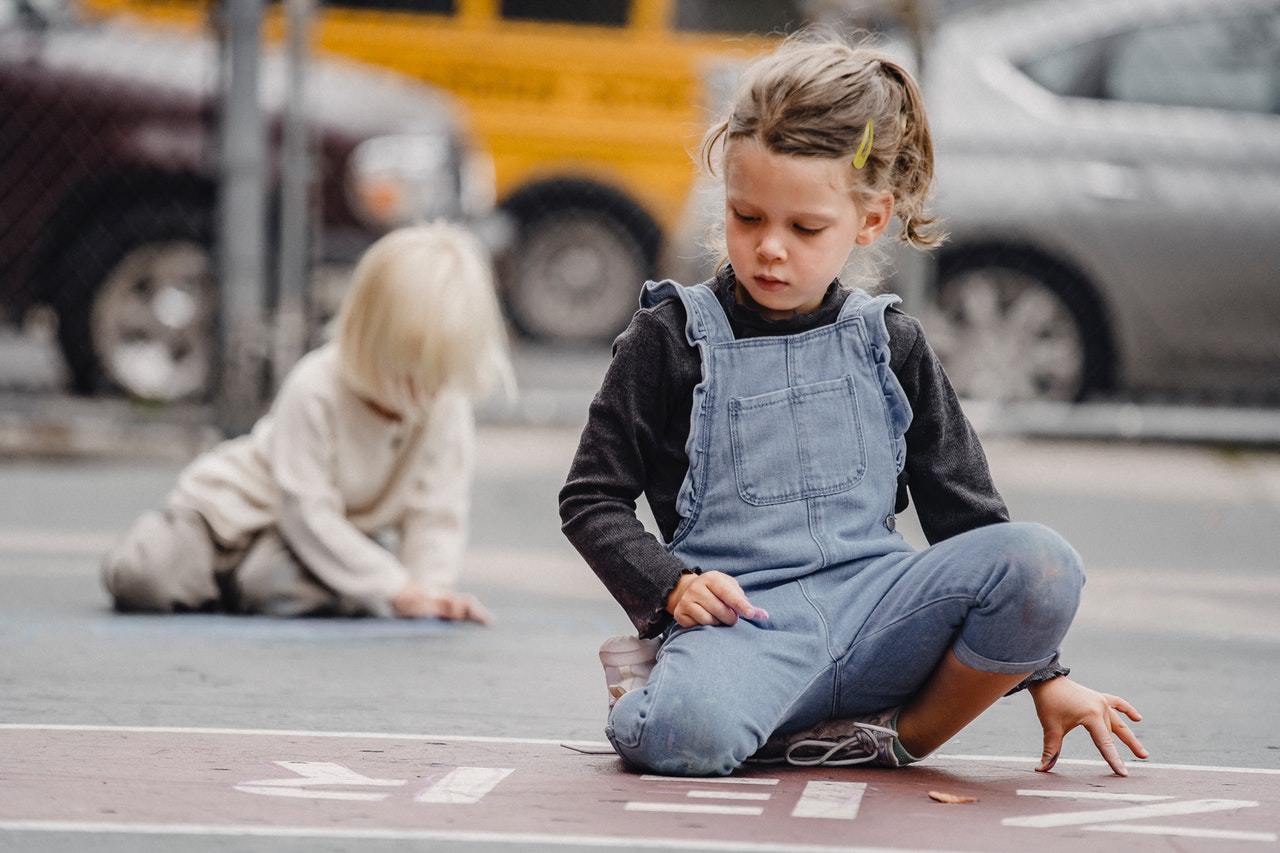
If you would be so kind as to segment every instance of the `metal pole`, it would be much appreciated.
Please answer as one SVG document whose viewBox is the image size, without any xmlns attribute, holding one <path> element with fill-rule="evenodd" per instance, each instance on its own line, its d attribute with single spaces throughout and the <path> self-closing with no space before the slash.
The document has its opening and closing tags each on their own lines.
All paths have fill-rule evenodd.
<svg viewBox="0 0 1280 853">
<path fill-rule="evenodd" d="M 224 81 L 221 138 L 221 186 L 218 248 L 224 356 L 218 415 L 219 426 L 229 435 L 245 431 L 256 420 L 261 400 L 262 359 L 265 354 L 262 311 L 265 274 L 266 189 L 265 128 L 258 94 L 263 0 L 223 0 L 227 36 L 223 55 Z"/>
<path fill-rule="evenodd" d="M 312 176 L 307 125 L 307 64 L 310 48 L 312 19 L 315 7 L 315 0 L 285 0 L 288 33 L 286 66 L 287 72 L 282 135 L 280 242 L 278 260 L 279 299 L 277 309 L 273 361 L 273 377 L 277 388 L 305 349 L 306 338 L 309 193 Z"/>
</svg>

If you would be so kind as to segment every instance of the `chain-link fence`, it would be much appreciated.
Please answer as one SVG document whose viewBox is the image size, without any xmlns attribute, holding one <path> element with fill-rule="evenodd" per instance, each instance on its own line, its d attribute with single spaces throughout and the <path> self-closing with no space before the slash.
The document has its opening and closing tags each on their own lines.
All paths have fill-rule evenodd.
<svg viewBox="0 0 1280 853">
<path fill-rule="evenodd" d="M 928 104 L 937 152 L 937 206 L 951 239 L 926 259 L 898 252 L 893 286 L 905 293 L 962 395 L 995 403 L 993 419 L 1065 421 L 1064 410 L 1010 407 L 1086 401 L 1111 432 L 1134 432 L 1134 403 L 1204 414 L 1183 432 L 1211 434 L 1240 410 L 1280 403 L 1280 73 L 1280 0 L 1084 0 L 1078 3 L 1029 2 L 606 0 L 340 0 L 316 10 L 306 114 L 312 157 L 308 239 L 309 327 L 318 328 L 344 284 L 344 266 L 381 229 L 430 215 L 481 217 L 495 200 L 502 217 L 489 219 L 508 318 L 523 340 L 607 343 L 633 312 L 639 281 L 658 275 L 694 280 L 708 270 L 701 234 L 724 211 L 714 184 L 701 184 L 690 154 L 710 116 L 722 109 L 743 64 L 807 22 L 883 31 L 883 45 L 917 71 Z M 0 271 L 9 318 L 34 317 L 61 351 L 66 384 L 81 393 L 120 390 L 156 400 L 208 395 L 219 369 L 215 260 L 219 109 L 218 10 L 193 0 L 91 0 L 76 10 L 44 0 L 0 0 L 3 112 L 0 116 Z M 286 64 L 269 49 L 262 67 L 267 125 L 279 129 Z M 279 199 L 279 132 L 268 147 L 268 199 Z M 269 42 L 287 32 L 284 9 L 273 5 L 264 17 Z M 277 264 L 269 263 L 263 301 L 274 305 Z M 280 229 L 268 224 L 267 246 L 276 251 Z M 1123 423 L 1100 413 L 1119 403 Z M 1147 421 L 1175 417 L 1156 407 Z"/>
</svg>

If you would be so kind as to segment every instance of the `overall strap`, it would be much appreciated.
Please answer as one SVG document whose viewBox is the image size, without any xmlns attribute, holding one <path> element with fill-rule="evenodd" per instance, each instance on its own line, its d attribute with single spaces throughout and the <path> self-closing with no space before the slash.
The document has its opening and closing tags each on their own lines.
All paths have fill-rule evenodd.
<svg viewBox="0 0 1280 853">
<path fill-rule="evenodd" d="M 840 312 L 840 320 L 856 317 L 861 317 L 867 335 L 869 355 L 884 397 L 886 421 L 894 447 L 895 463 L 899 473 L 904 469 L 906 454 L 905 434 L 913 418 L 911 406 L 899 381 L 891 368 L 890 338 L 884 314 L 889 307 L 901 303 L 901 298 L 895 294 L 887 293 L 872 297 L 860 288 L 850 292 Z"/>
<path fill-rule="evenodd" d="M 640 308 L 652 308 L 668 298 L 678 298 L 684 306 L 686 315 L 686 336 L 691 346 L 703 342 L 713 345 L 732 341 L 734 337 L 729 321 L 717 296 L 706 283 L 685 287 L 667 278 L 660 282 L 646 281 L 640 297 Z"/>
</svg>

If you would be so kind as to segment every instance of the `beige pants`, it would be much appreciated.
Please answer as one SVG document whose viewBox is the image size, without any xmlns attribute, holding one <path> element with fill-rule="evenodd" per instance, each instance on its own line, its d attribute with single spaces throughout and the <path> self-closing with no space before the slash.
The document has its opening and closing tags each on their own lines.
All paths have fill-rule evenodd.
<svg viewBox="0 0 1280 853">
<path fill-rule="evenodd" d="M 230 609 L 242 613 L 257 613 L 284 617 L 318 615 L 362 616 L 391 614 L 368 604 L 341 597 L 318 580 L 294 555 L 274 527 L 260 532 L 245 548 L 231 549 L 216 542 L 205 520 L 194 511 L 168 509 L 144 513 L 134 524 L 121 542 L 103 558 L 102 580 L 119 610 L 164 612 Z"/>
</svg>

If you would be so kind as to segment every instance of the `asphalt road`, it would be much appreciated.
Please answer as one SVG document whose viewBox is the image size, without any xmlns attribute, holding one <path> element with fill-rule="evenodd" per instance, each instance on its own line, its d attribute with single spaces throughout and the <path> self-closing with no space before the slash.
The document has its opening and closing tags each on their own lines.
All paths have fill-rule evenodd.
<svg viewBox="0 0 1280 853">
<path fill-rule="evenodd" d="M 493 628 L 401 622 L 278 621 L 214 616 L 152 617 L 112 614 L 96 580 L 96 559 L 138 512 L 161 502 L 177 471 L 173 463 L 0 460 L 0 723 L 369 732 L 601 741 L 606 694 L 594 651 L 602 638 L 628 630 L 626 619 L 559 534 L 556 497 L 576 441 L 576 429 L 484 429 L 467 582 L 499 616 Z M 1155 762 L 1280 769 L 1279 680 L 1280 625 L 1280 455 L 1172 447 L 1003 441 L 987 442 L 993 470 L 1016 518 L 1042 521 L 1064 533 L 1084 556 L 1089 578 L 1081 611 L 1062 651 L 1078 681 L 1130 699 L 1147 717 L 1137 728 Z M 1026 694 L 1001 701 L 940 752 L 1037 757 L 1041 734 Z M 98 835 L 94 849 L 412 849 L 413 839 L 149 837 Z M 86 840 L 78 833 L 0 831 L 0 849 L 78 850 Z M 12 765 L 0 754 L 0 785 L 19 771 L 57 787 L 59 776 Z M 1088 737 L 1078 731 L 1067 739 L 1066 758 L 1094 759 Z M 496 840 L 436 841 L 458 849 L 512 849 Z M 950 834 L 927 846 L 978 849 Z M 913 518 L 905 518 L 907 537 L 923 543 Z M 1270 811 L 1271 832 L 1280 827 L 1280 814 Z"/>
</svg>

